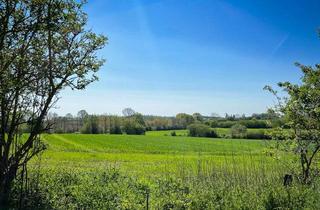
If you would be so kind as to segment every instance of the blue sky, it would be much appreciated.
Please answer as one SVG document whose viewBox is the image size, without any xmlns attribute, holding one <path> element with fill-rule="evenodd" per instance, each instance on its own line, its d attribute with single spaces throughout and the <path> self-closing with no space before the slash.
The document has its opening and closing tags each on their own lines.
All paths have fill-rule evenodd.
<svg viewBox="0 0 320 210">
<path fill-rule="evenodd" d="M 90 85 L 85 91 L 64 90 L 56 112 L 63 115 L 69 112 L 74 114 L 81 109 L 85 109 L 89 112 L 99 114 L 105 113 L 120 114 L 123 108 L 130 107 L 143 114 L 166 115 L 174 115 L 180 112 L 192 113 L 197 112 L 206 115 L 213 113 L 251 114 L 263 112 L 274 103 L 273 96 L 262 90 L 265 85 L 274 85 L 279 81 L 299 82 L 300 71 L 292 64 L 297 61 L 310 66 L 320 61 L 320 40 L 316 31 L 320 26 L 320 1 L 302 0 L 264 0 L 141 0 L 89 0 L 85 8 L 89 18 L 88 27 L 96 32 L 106 35 L 109 39 L 109 43 L 99 54 L 107 60 L 99 73 L 100 81 Z"/>
</svg>

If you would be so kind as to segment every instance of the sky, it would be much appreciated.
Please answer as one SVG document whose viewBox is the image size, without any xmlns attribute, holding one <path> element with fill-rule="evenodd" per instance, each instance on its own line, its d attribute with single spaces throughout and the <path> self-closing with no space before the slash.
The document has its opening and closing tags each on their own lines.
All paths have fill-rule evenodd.
<svg viewBox="0 0 320 210">
<path fill-rule="evenodd" d="M 84 91 L 76 91 L 66 90 L 61 93 L 61 98 L 54 111 L 62 116 L 68 113 L 76 114 L 81 108 L 95 114 L 121 114 L 122 109 L 129 107 L 143 114 L 172 116 L 182 112 L 190 114 L 196 112 L 206 115 L 217 114 L 250 114 L 264 112 L 275 103 L 274 98 L 262 88 L 266 85 L 274 86 L 280 81 L 287 81 L 298 83 L 302 72 L 293 63 L 298 62 L 308 65 L 320 64 L 320 39 L 317 31 L 320 26 L 320 1 L 316 0 L 205 0 L 89 0 L 84 9 L 88 15 L 88 27 L 95 32 L 108 37 L 108 43 L 104 49 L 99 52 L 99 56 L 105 58 L 106 62 L 99 72 L 99 81 L 89 85 Z"/>
</svg>

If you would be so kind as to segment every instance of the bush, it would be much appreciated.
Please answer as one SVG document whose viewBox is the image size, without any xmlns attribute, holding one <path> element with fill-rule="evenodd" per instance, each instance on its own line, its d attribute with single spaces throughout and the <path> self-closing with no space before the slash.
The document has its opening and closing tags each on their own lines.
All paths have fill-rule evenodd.
<svg viewBox="0 0 320 210">
<path fill-rule="evenodd" d="M 268 124 L 268 122 L 264 120 L 258 120 L 252 119 L 254 120 L 241 120 L 239 123 L 247 127 L 248 128 L 268 128 L 272 127 Z"/>
<path fill-rule="evenodd" d="M 232 126 L 230 132 L 231 130 L 231 137 L 234 138 L 246 138 L 247 134 L 247 130 L 246 126 L 245 126 L 241 124 L 236 124 Z"/>
<path fill-rule="evenodd" d="M 171 134 L 171 136 L 176 136 L 176 132 L 174 131 L 172 131 Z"/>
<path fill-rule="evenodd" d="M 218 137 L 217 133 L 213 129 L 206 125 L 202 124 L 192 124 L 188 126 L 189 136 L 196 137 L 209 137 L 214 138 Z"/>
<path fill-rule="evenodd" d="M 271 139 L 270 136 L 265 133 L 265 131 L 261 130 L 257 130 L 259 131 L 251 131 L 247 132 L 246 138 L 249 139 Z"/>
<path fill-rule="evenodd" d="M 129 121 L 124 122 L 124 124 L 122 128 L 122 131 L 127 134 L 130 135 L 144 135 L 146 130 L 144 126 L 140 124 L 133 121 L 127 120 Z"/>
<path fill-rule="evenodd" d="M 234 121 L 226 120 L 212 120 L 207 123 L 213 128 L 230 128 L 235 125 L 237 124 L 241 124 L 247 127 L 248 128 L 268 128 L 272 127 L 268 121 L 264 120 L 258 120 L 252 119 L 254 120 L 232 120 Z"/>
</svg>

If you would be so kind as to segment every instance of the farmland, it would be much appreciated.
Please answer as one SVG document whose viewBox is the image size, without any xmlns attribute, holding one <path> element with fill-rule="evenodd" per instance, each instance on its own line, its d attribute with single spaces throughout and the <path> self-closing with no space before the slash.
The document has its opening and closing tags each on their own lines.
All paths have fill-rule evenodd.
<svg viewBox="0 0 320 210">
<path fill-rule="evenodd" d="M 282 185 L 282 174 L 288 171 L 266 153 L 272 141 L 254 140 L 220 139 L 164 136 L 162 132 L 152 132 L 144 136 L 122 135 L 46 134 L 42 137 L 47 146 L 47 150 L 41 157 L 41 163 L 36 157 L 30 166 L 35 173 L 29 177 L 42 184 L 36 188 L 40 193 L 39 198 L 42 208 L 69 209 L 79 208 L 92 209 L 152 209 L 233 209 L 254 208 L 261 209 L 269 207 L 273 208 L 290 205 L 295 208 L 316 205 L 316 203 L 306 203 L 303 196 L 309 196 L 315 191 L 296 186 L 286 190 Z M 254 202 L 247 202 L 248 198 Z M 38 166 L 41 170 L 35 170 Z"/>
<path fill-rule="evenodd" d="M 185 164 L 194 165 L 200 160 L 204 160 L 220 167 L 227 161 L 231 161 L 237 159 L 245 164 L 247 158 L 263 160 L 269 159 L 262 154 L 267 143 L 265 141 L 253 140 L 239 140 L 217 139 L 181 137 L 162 136 L 154 132 L 155 137 L 149 134 L 145 136 L 117 135 L 89 135 L 73 134 L 45 135 L 43 138 L 48 146 L 48 150 L 44 155 L 44 160 L 49 166 L 63 163 L 64 167 L 74 167 L 78 166 L 82 168 L 89 162 L 93 162 L 87 167 L 99 167 L 112 164 L 117 165 L 130 170 L 141 171 L 150 170 L 151 174 L 159 173 L 159 169 L 171 171 L 172 168 L 178 168 Z"/>
</svg>

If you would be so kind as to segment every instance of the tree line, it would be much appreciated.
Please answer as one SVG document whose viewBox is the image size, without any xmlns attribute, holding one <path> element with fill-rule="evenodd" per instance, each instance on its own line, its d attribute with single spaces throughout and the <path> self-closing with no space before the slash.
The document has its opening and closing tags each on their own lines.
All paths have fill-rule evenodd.
<svg viewBox="0 0 320 210">
<path fill-rule="evenodd" d="M 69 113 L 64 116 L 60 116 L 54 113 L 49 114 L 48 117 L 47 123 L 52 124 L 50 131 L 50 133 L 73 133 L 96 134 L 136 134 L 140 135 L 145 133 L 146 131 L 155 130 L 174 130 L 187 129 L 194 124 L 200 124 L 212 128 L 231 128 L 239 124 L 247 128 L 271 128 L 278 127 L 283 124 L 281 118 L 274 113 L 270 112 L 259 114 L 254 114 L 250 116 L 231 115 L 227 114 L 223 117 L 217 116 L 204 116 L 199 113 L 189 114 L 183 113 L 179 113 L 175 116 L 170 117 L 164 116 L 143 115 L 130 108 L 123 109 L 122 116 L 103 114 L 99 115 L 91 114 L 84 110 L 80 110 L 75 116 Z M 28 132 L 27 127 L 25 132 Z"/>
</svg>

